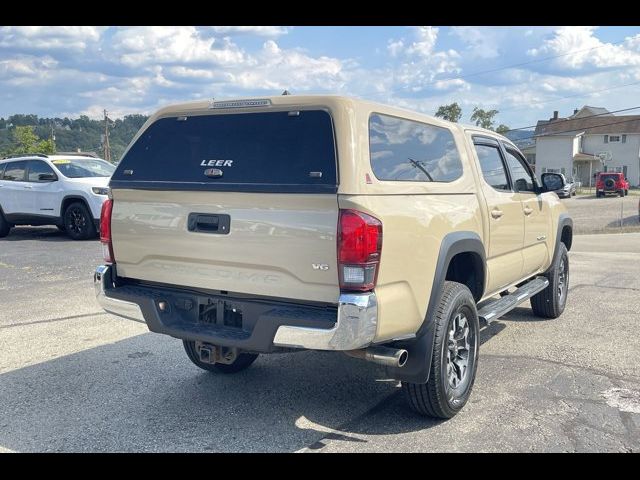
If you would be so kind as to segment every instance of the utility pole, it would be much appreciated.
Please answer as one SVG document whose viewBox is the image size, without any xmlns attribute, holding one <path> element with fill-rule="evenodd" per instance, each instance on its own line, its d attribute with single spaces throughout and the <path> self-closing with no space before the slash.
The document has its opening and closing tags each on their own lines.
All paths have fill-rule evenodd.
<svg viewBox="0 0 640 480">
<path fill-rule="evenodd" d="M 109 162 L 111 162 L 111 154 L 109 142 L 108 118 L 106 109 L 104 109 L 104 112 L 105 130 L 103 147 L 104 151 L 104 159 Z"/>
<path fill-rule="evenodd" d="M 53 120 L 52 119 L 50 126 L 50 139 L 55 153 L 56 150 L 55 141 L 56 140 L 54 128 L 55 121 Z"/>
</svg>

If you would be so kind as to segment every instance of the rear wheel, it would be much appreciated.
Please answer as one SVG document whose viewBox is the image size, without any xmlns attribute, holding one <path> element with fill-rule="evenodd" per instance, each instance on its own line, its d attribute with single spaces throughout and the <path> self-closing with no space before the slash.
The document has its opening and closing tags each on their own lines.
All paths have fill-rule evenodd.
<svg viewBox="0 0 640 480">
<path fill-rule="evenodd" d="M 622 191 L 621 189 L 618 193 L 620 197 L 624 197 L 625 196 L 625 192 L 623 188 Z"/>
<path fill-rule="evenodd" d="M 243 352 L 238 354 L 234 362 L 230 364 L 216 363 L 205 363 L 200 360 L 194 341 L 183 340 L 183 345 L 189 359 L 197 366 L 202 369 L 213 372 L 227 374 L 239 372 L 249 367 L 257 358 L 258 354 L 249 353 Z"/>
<path fill-rule="evenodd" d="M 64 214 L 64 229 L 71 238 L 75 240 L 84 240 L 95 237 L 97 233 L 93 219 L 85 205 L 80 202 L 74 202 L 67 207 Z"/>
<path fill-rule="evenodd" d="M 446 281 L 434 315 L 435 329 L 435 339 L 431 362 L 431 368 L 428 382 L 424 384 L 402 382 L 404 392 L 411 408 L 421 415 L 445 419 L 451 418 L 463 408 L 469 398 L 475 379 L 479 347 L 479 323 L 474 298 L 469 289 L 460 283 Z"/>
<path fill-rule="evenodd" d="M 0 238 L 2 238 L 6 237 L 9 233 L 11 229 L 11 226 L 6 219 L 1 211 L 0 212 Z"/>
<path fill-rule="evenodd" d="M 545 275 L 549 281 L 549 285 L 543 290 L 532 297 L 530 301 L 533 312 L 536 316 L 553 319 L 558 317 L 563 313 L 566 303 L 569 285 L 569 265 L 568 252 L 564 243 L 560 243 L 558 248 L 561 248 L 560 253 L 554 264 Z"/>
</svg>

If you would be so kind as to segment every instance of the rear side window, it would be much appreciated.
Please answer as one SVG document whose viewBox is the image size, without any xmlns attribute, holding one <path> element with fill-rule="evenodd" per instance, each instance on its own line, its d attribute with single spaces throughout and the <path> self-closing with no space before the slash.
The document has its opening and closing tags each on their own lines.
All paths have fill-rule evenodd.
<svg viewBox="0 0 640 480">
<path fill-rule="evenodd" d="M 337 191 L 336 155 L 332 121 L 328 112 L 321 110 L 295 111 L 208 115 L 164 118 L 157 121 L 147 128 L 123 158 L 112 177 L 111 187 L 125 187 L 228 190 L 245 191 L 278 191 L 282 192 L 303 191 Z"/>
<path fill-rule="evenodd" d="M 15 162 L 8 162 L 3 175 L 3 180 L 14 181 L 24 181 L 26 165 L 26 161 L 19 161 Z"/>
<path fill-rule="evenodd" d="M 496 190 L 507 191 L 511 191 L 507 177 L 505 167 L 499 149 L 497 145 L 493 146 L 481 144 L 476 144 L 475 147 L 483 175 L 486 182 Z"/>
<path fill-rule="evenodd" d="M 0 180 L 4 179 L 3 178 L 4 171 L 6 164 L 0 164 Z"/>
<path fill-rule="evenodd" d="M 29 162 L 28 179 L 29 182 L 42 182 L 41 175 L 55 175 L 55 174 L 52 168 L 44 162 L 39 160 L 33 160 Z"/>
<path fill-rule="evenodd" d="M 369 124 L 370 156 L 373 173 L 379 180 L 396 181 L 439 182 L 450 182 L 459 178 L 462 174 L 462 163 L 451 131 L 446 128 L 389 116 L 376 114 L 370 116 Z"/>
</svg>

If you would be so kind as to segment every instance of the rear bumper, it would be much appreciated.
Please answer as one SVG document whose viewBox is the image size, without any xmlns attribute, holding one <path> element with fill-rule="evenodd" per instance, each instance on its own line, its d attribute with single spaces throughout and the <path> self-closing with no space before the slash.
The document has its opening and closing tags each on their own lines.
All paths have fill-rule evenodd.
<svg viewBox="0 0 640 480">
<path fill-rule="evenodd" d="M 337 307 L 324 307 L 300 305 L 282 302 L 204 295 L 181 289 L 139 286 L 114 286 L 113 266 L 101 265 L 95 269 L 94 282 L 97 300 L 105 311 L 131 320 L 146 323 L 150 331 L 167 334 L 180 339 L 195 340 L 228 347 L 236 347 L 248 351 L 269 352 L 279 347 L 325 350 L 353 350 L 367 347 L 373 342 L 377 327 L 377 301 L 374 293 L 352 294 L 341 294 Z M 240 311 L 243 318 L 241 327 L 229 327 L 223 322 L 202 323 L 199 316 L 203 305 L 210 306 L 216 302 L 222 305 L 222 319 L 231 308 Z M 158 306 L 162 302 L 169 306 L 162 311 Z"/>
</svg>

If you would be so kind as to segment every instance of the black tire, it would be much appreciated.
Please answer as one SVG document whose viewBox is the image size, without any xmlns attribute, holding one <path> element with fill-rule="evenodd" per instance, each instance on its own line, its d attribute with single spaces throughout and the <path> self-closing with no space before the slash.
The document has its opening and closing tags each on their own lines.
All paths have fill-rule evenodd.
<svg viewBox="0 0 640 480">
<path fill-rule="evenodd" d="M 479 348 L 479 324 L 475 301 L 469 289 L 460 283 L 446 281 L 434 315 L 435 329 L 435 337 L 429 379 L 426 384 L 402 382 L 403 389 L 411 409 L 422 415 L 443 419 L 450 419 L 463 408 L 469 398 L 475 380 Z M 467 334 L 466 347 L 466 368 L 460 370 L 457 363 L 460 343 L 463 339 L 457 338 L 455 353 L 450 348 L 451 328 L 455 328 L 453 334 L 461 332 L 459 315 L 466 317 Z M 450 379 L 450 371 L 458 381 L 457 385 Z M 456 356 L 450 361 L 451 355 Z"/>
<path fill-rule="evenodd" d="M 625 193 L 623 189 L 618 192 L 618 193 L 620 197 L 624 197 L 625 195 Z"/>
<path fill-rule="evenodd" d="M 8 223 L 3 214 L 1 210 L 0 212 L 0 238 L 3 238 L 7 236 L 10 232 L 11 228 L 11 224 Z"/>
<path fill-rule="evenodd" d="M 564 243 L 560 243 L 558 248 L 560 248 L 560 253 L 552 266 L 545 275 L 549 281 L 548 287 L 532 297 L 530 301 L 533 312 L 536 316 L 550 319 L 554 319 L 560 316 L 564 311 L 568 294 L 569 282 L 569 265 L 568 252 Z"/>
<path fill-rule="evenodd" d="M 628 189 L 625 189 L 624 191 L 624 195 L 627 196 L 628 194 Z"/>
<path fill-rule="evenodd" d="M 602 197 L 602 193 L 600 192 L 596 192 L 596 198 L 598 198 Z"/>
<path fill-rule="evenodd" d="M 212 364 L 201 362 L 197 353 L 194 341 L 183 340 L 183 345 L 189 359 L 197 366 L 201 369 L 217 373 L 229 374 L 239 372 L 249 367 L 257 358 L 258 354 L 249 353 L 243 352 L 238 354 L 235 361 L 231 364 L 226 364 L 218 363 Z"/>
<path fill-rule="evenodd" d="M 81 202 L 74 202 L 68 206 L 64 213 L 64 228 L 67 234 L 74 240 L 84 240 L 96 237 L 97 233 L 95 225 L 92 216 L 86 206 Z"/>
<path fill-rule="evenodd" d="M 66 227 L 65 229 L 64 225 L 56 225 L 57 229 L 61 232 L 66 232 Z"/>
</svg>

